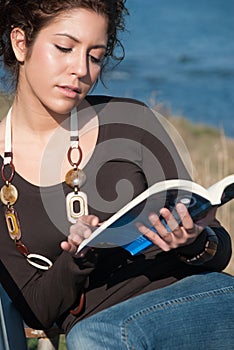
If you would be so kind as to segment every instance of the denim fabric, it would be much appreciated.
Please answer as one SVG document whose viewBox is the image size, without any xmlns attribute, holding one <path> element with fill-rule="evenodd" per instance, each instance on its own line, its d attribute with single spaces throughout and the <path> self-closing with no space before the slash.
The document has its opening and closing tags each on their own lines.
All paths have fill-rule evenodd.
<svg viewBox="0 0 234 350">
<path fill-rule="evenodd" d="M 144 349 L 151 350 L 156 349 L 175 350 L 234 350 L 234 277 L 221 273 L 212 272 L 209 273 L 191 276 L 167 287 L 144 294 L 114 306 L 76 324 L 67 335 L 67 344 L 68 350 L 81 350 L 85 349 L 106 350 L 140 350 Z"/>
<path fill-rule="evenodd" d="M 21 317 L 17 310 L 14 307 L 11 301 L 0 284 L 0 350 L 26 350 L 27 348 L 26 340 L 24 330 L 23 322 Z"/>
</svg>

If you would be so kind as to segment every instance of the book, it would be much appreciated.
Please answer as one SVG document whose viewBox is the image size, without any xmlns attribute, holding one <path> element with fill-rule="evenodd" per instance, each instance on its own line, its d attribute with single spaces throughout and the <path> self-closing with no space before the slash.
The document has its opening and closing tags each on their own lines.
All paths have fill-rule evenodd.
<svg viewBox="0 0 234 350">
<path fill-rule="evenodd" d="M 204 216 L 211 208 L 215 206 L 219 207 L 228 202 L 234 198 L 234 173 L 215 183 L 207 189 L 197 183 L 188 180 L 176 179 L 161 181 L 151 186 L 127 204 L 101 225 L 94 230 L 90 237 L 84 240 L 78 247 L 77 254 L 81 256 L 84 248 L 94 247 L 101 248 L 121 247 L 125 249 L 133 255 L 137 254 L 154 244 L 146 237 L 140 233 L 136 226 L 136 222 L 140 222 L 149 227 L 157 233 L 148 219 L 149 214 L 153 212 L 158 214 L 163 224 L 170 230 L 165 221 L 160 215 L 159 210 L 164 207 L 168 208 L 172 213 L 178 222 L 178 224 L 182 224 L 175 208 L 176 204 L 180 202 L 186 206 L 191 216 L 195 222 Z"/>
</svg>

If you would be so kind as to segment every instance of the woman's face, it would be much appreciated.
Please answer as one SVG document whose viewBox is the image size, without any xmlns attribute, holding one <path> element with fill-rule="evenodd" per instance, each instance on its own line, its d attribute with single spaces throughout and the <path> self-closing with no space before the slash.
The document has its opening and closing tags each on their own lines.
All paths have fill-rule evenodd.
<svg viewBox="0 0 234 350">
<path fill-rule="evenodd" d="M 29 102 L 35 107 L 43 108 L 57 114 L 66 114 L 70 112 L 74 106 L 79 104 L 85 97 L 97 79 L 101 69 L 101 64 L 106 51 L 108 22 L 106 18 L 92 11 L 81 9 L 77 9 L 62 14 L 47 26 L 40 31 L 29 53 L 20 69 L 18 89 L 19 95 L 22 91 Z"/>
</svg>

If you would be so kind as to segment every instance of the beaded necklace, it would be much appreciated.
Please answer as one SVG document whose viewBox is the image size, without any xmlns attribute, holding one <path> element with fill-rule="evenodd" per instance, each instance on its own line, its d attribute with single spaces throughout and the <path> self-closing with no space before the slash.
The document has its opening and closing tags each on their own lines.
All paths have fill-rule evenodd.
<svg viewBox="0 0 234 350">
<path fill-rule="evenodd" d="M 11 107 L 6 118 L 5 141 L 5 147 L 3 160 L 3 164 L 1 170 L 1 174 L 2 178 L 5 183 L 0 191 L 0 197 L 2 202 L 5 206 L 5 218 L 9 235 L 11 239 L 15 242 L 16 248 L 26 259 L 28 263 L 41 270 L 48 270 L 53 264 L 50 259 L 38 254 L 29 253 L 29 250 L 21 240 L 22 234 L 20 227 L 20 223 L 18 214 L 14 206 L 18 198 L 18 191 L 15 185 L 11 184 L 14 176 L 15 170 L 13 161 L 12 144 Z M 68 193 L 66 197 L 66 209 L 68 221 L 74 224 L 80 216 L 88 214 L 87 196 L 84 192 L 80 191 L 80 187 L 85 183 L 86 177 L 83 171 L 78 168 L 82 159 L 82 152 L 79 143 L 78 121 L 76 108 L 74 108 L 71 113 L 70 118 L 70 146 L 67 153 L 67 157 L 72 169 L 67 172 L 65 179 L 66 184 L 73 189 L 73 192 Z M 75 149 L 78 156 L 76 161 L 73 161 L 72 154 Z M 6 174 L 6 168 L 10 168 L 8 174 Z"/>
</svg>

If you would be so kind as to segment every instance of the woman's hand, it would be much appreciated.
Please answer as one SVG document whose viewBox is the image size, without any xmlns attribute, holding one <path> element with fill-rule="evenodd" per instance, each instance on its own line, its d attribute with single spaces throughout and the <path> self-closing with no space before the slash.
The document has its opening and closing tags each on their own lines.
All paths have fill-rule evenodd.
<svg viewBox="0 0 234 350">
<path fill-rule="evenodd" d="M 65 241 L 61 242 L 61 248 L 66 251 L 73 254 L 76 252 L 79 245 L 82 241 L 90 236 L 93 231 L 99 224 L 99 219 L 97 216 L 91 215 L 85 215 L 81 217 L 80 217 L 75 224 L 70 227 L 70 233 L 68 237 L 67 241 Z"/>
<path fill-rule="evenodd" d="M 215 218 L 215 214 L 216 210 L 215 208 L 208 212 L 208 214 L 203 218 L 195 223 L 193 221 L 186 207 L 181 203 L 176 204 L 176 210 L 181 220 L 182 225 L 179 226 L 175 218 L 172 214 L 167 208 L 161 208 L 160 213 L 164 219 L 168 228 L 166 228 L 160 220 L 157 214 L 154 213 L 150 214 L 149 219 L 152 224 L 152 226 L 156 229 L 157 233 L 140 223 L 137 224 L 139 231 L 156 245 L 164 251 L 168 251 L 179 247 L 193 243 L 199 235 L 207 225 L 216 223 Z"/>
</svg>

